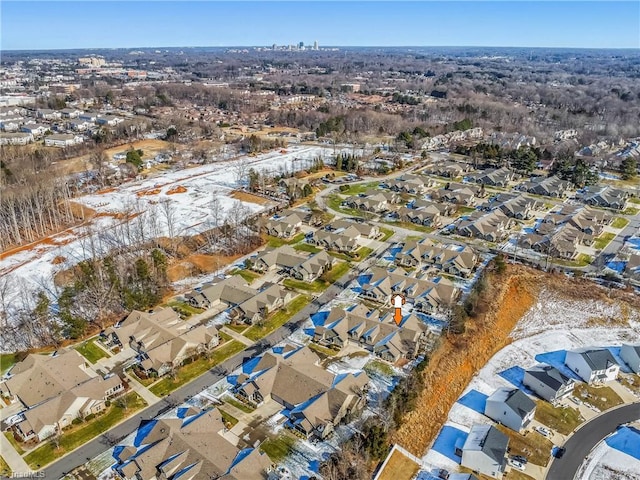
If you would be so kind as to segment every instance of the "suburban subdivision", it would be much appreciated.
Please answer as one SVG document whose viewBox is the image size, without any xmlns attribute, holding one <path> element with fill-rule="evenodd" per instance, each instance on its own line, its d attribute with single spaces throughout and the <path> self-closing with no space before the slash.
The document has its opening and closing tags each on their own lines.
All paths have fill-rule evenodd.
<svg viewBox="0 0 640 480">
<path fill-rule="evenodd" d="M 0 429 L 0 476 L 75 480 L 294 480 L 635 479 L 640 471 L 640 221 L 638 90 L 636 53 L 548 53 L 467 51 L 312 47 L 301 44 L 283 47 L 109 50 L 5 53 L 0 66 Z M 591 92 L 597 86 L 608 108 L 576 104 Z M 616 87 L 602 87 L 616 68 Z M 636 124 L 627 128 L 627 111 Z"/>
</svg>

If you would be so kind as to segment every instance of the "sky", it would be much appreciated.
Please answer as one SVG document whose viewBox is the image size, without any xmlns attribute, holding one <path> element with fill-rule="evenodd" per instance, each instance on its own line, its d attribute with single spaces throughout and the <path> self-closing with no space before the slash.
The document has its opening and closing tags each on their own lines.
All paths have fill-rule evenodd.
<svg viewBox="0 0 640 480">
<path fill-rule="evenodd" d="M 296 44 L 301 41 L 308 45 L 317 40 L 321 46 L 500 46 L 523 47 L 633 48 L 640 48 L 640 1 L 494 1 L 416 1 L 402 2 L 380 1 L 226 1 L 69 1 L 2 1 L 0 5 L 0 50 L 214 46 L 255 46 Z"/>
</svg>

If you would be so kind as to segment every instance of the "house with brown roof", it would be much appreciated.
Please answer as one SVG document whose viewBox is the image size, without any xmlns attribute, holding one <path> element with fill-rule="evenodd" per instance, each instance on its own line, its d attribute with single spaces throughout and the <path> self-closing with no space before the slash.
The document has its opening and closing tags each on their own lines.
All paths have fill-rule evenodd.
<svg viewBox="0 0 640 480">
<path fill-rule="evenodd" d="M 124 387 L 120 378 L 116 374 L 103 378 L 99 376 L 94 377 L 79 385 L 29 409 L 22 413 L 23 420 L 13 425 L 12 429 L 22 441 L 42 441 L 72 424 L 73 420 L 101 413 L 107 408 L 106 402 L 112 398 L 124 392 Z"/>
<path fill-rule="evenodd" d="M 335 258 L 324 251 L 322 251 L 313 255 L 301 263 L 290 270 L 290 276 L 297 280 L 308 282 L 311 282 L 317 279 L 332 268 L 335 262 Z"/>
<path fill-rule="evenodd" d="M 140 365 L 146 372 L 154 372 L 160 376 L 165 374 L 181 364 L 186 359 L 195 355 L 215 348 L 219 343 L 218 330 L 214 327 L 209 327 L 202 325 L 194 326 L 182 320 L 172 308 L 161 308 L 148 312 L 134 311 L 125 319 L 115 326 L 105 330 L 104 335 L 114 344 L 120 346 L 129 346 L 136 352 L 141 360 Z"/>
<path fill-rule="evenodd" d="M 282 288 L 279 285 L 267 283 L 253 296 L 231 308 L 228 318 L 237 323 L 255 324 L 266 319 L 268 315 L 282 307 L 291 301 L 295 295 L 293 292 Z"/>
<path fill-rule="evenodd" d="M 432 196 L 440 201 L 452 203 L 460 205 L 472 206 L 476 205 L 477 201 L 483 194 L 483 190 L 476 185 L 451 182 L 444 188 L 437 190 Z"/>
<path fill-rule="evenodd" d="M 467 277 L 472 274 L 479 261 L 479 257 L 470 247 L 454 244 L 447 244 L 435 243 L 428 239 L 417 240 L 409 240 L 404 243 L 401 251 L 396 254 L 395 259 L 395 263 L 400 266 L 407 267 L 432 267 L 443 272 L 458 276 Z"/>
<path fill-rule="evenodd" d="M 488 169 L 472 176 L 472 180 L 480 184 L 491 186 L 503 187 L 508 187 L 510 182 L 516 179 L 516 174 L 506 167 L 502 167 L 497 169 Z"/>
<path fill-rule="evenodd" d="M 158 480 L 162 479 L 189 480 L 266 480 L 272 464 L 267 455 L 254 448 L 242 448 L 226 434 L 227 430 L 219 410 L 215 409 L 203 411 L 193 407 L 178 409 L 178 418 L 155 419 L 140 425 L 133 445 L 119 445 L 115 447 L 113 455 L 117 462 L 113 467 L 120 477 L 129 480 Z"/>
<path fill-rule="evenodd" d="M 448 280 L 442 277 L 430 278 L 421 278 L 402 273 L 400 268 L 390 271 L 379 267 L 373 267 L 360 277 L 361 290 L 358 296 L 382 304 L 390 304 L 392 294 L 397 293 L 403 294 L 407 302 L 412 304 L 416 311 L 428 314 L 436 314 L 446 312 L 459 296 L 459 290 Z"/>
<path fill-rule="evenodd" d="M 105 409 L 105 401 L 125 391 L 120 378 L 115 375 L 104 379 L 91 371 L 85 359 L 74 349 L 50 355 L 30 354 L 22 361 L 13 366 L 7 374 L 8 378 L 0 384 L 0 391 L 3 397 L 22 404 L 25 408 L 22 413 L 22 420 L 13 426 L 15 433 L 24 441 L 34 440 L 41 441 L 70 424 L 76 418 L 82 418 L 88 415 L 98 413 Z"/>
<path fill-rule="evenodd" d="M 258 254 L 251 268 L 256 271 L 263 272 L 279 269 L 277 270 L 282 270 L 287 271 L 305 261 L 307 257 L 289 245 L 284 245 L 280 247 L 272 249 L 266 249 Z"/>
<path fill-rule="evenodd" d="M 490 212 L 474 211 L 466 218 L 461 219 L 456 228 L 456 233 L 465 236 L 473 238 L 480 238 L 487 241 L 496 242 L 504 240 L 508 235 L 510 230 L 515 223 L 515 221 L 507 216 L 500 210 L 494 210 Z"/>
<path fill-rule="evenodd" d="M 394 192 L 403 193 L 414 195 L 418 195 L 423 194 L 438 184 L 435 180 L 427 176 L 411 174 L 404 174 L 398 177 L 381 182 L 380 186 L 388 188 Z"/>
<path fill-rule="evenodd" d="M 358 305 L 345 310 L 336 306 L 328 312 L 320 312 L 312 318 L 314 322 L 314 332 L 313 341 L 321 345 L 340 350 L 348 344 L 356 345 L 369 351 L 386 361 L 394 363 L 404 358 L 411 359 L 423 352 L 428 334 L 428 326 L 414 314 L 404 316 L 400 325 L 396 324 L 391 313 L 382 313 L 377 310 L 370 310 L 362 305 Z"/>
<path fill-rule="evenodd" d="M 275 237 L 284 238 L 289 238 L 295 235 L 299 231 L 302 224 L 302 218 L 297 214 L 294 213 L 283 217 L 274 218 L 267 221 L 264 226 L 264 229 L 267 234 Z"/>
<path fill-rule="evenodd" d="M 312 245 L 318 246 L 326 249 L 344 253 L 354 252 L 359 246 L 357 241 L 360 235 L 358 231 L 352 227 L 350 227 L 339 232 L 334 232 L 322 229 L 314 232 L 311 236 L 307 237 L 306 242 Z"/>
<path fill-rule="evenodd" d="M 358 236 L 364 238 L 374 239 L 378 237 L 380 233 L 379 227 L 369 222 L 356 222 L 345 219 L 339 218 L 334 220 L 326 226 L 327 230 L 338 233 L 346 231 L 353 232 L 357 231 Z"/>
<path fill-rule="evenodd" d="M 556 176 L 552 176 L 548 177 L 540 177 L 534 178 L 522 184 L 520 188 L 530 193 L 546 196 L 560 198 L 567 197 L 572 189 L 573 187 L 571 182 L 563 180 Z"/>
<path fill-rule="evenodd" d="M 390 209 L 393 204 L 397 203 L 401 200 L 398 194 L 392 191 L 370 190 L 362 194 L 349 197 L 342 202 L 345 205 L 349 207 L 375 213 L 381 213 Z"/>
</svg>

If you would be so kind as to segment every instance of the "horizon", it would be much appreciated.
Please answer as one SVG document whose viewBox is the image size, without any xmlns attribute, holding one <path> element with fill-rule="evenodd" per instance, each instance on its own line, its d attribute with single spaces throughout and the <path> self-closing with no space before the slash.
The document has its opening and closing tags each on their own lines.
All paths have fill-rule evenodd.
<svg viewBox="0 0 640 480">
<path fill-rule="evenodd" d="M 106 49 L 229 48 L 252 48 L 294 44 L 303 41 L 307 47 L 317 40 L 321 48 L 494 48 L 587 49 L 627 50 L 640 49 L 640 2 L 620 1 L 486 1 L 418 2 L 258 1 L 215 2 L 127 1 L 5 1 L 0 3 L 2 34 L 0 46 L 2 51 L 44 51 Z"/>
</svg>

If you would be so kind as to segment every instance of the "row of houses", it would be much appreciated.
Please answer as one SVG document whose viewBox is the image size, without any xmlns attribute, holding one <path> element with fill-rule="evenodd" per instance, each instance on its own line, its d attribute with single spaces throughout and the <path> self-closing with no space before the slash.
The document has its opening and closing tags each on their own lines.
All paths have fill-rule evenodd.
<svg viewBox="0 0 640 480">
<path fill-rule="evenodd" d="M 575 259 L 579 253 L 578 246 L 592 246 L 597 237 L 603 233 L 605 226 L 611 224 L 613 217 L 610 213 L 585 206 L 584 207 L 567 205 L 563 206 L 545 216 L 532 232 L 521 237 L 518 242 L 519 246 L 532 249 L 538 252 L 569 260 Z"/>
<path fill-rule="evenodd" d="M 263 355 L 250 360 L 243 365 L 243 373 L 233 380 L 235 384 L 232 391 L 242 401 L 258 406 L 269 400 L 274 401 L 283 407 L 282 413 L 288 418 L 284 425 L 306 438 L 314 438 L 323 439 L 330 435 L 338 424 L 346 417 L 359 411 L 365 405 L 368 380 L 366 373 L 362 372 L 336 376 L 321 367 L 319 357 L 307 347 L 296 346 L 289 344 L 283 347 L 275 347 Z"/>
<path fill-rule="evenodd" d="M 404 243 L 401 250 L 396 255 L 394 260 L 397 265 L 404 267 L 411 267 L 415 268 L 430 267 L 449 274 L 462 277 L 469 277 L 474 271 L 480 260 L 477 254 L 470 247 L 453 244 L 446 244 L 436 243 L 426 238 L 418 241 L 414 240 L 409 240 Z"/>
<path fill-rule="evenodd" d="M 181 319 L 179 315 L 171 308 L 159 308 L 148 312 L 134 311 L 118 324 L 105 330 L 102 334 L 107 346 L 127 347 L 131 348 L 139 360 L 140 367 L 148 374 L 154 373 L 160 376 L 164 375 L 182 364 L 186 359 L 211 350 L 219 345 L 219 336 L 216 328 L 203 325 L 193 325 Z"/>
<path fill-rule="evenodd" d="M 270 271 L 275 271 L 298 280 L 310 282 L 317 279 L 332 268 L 336 261 L 335 258 L 323 251 L 308 256 L 288 245 L 286 245 L 273 249 L 267 249 L 257 255 L 250 267 L 257 272 L 264 273 Z"/>
<path fill-rule="evenodd" d="M 375 239 L 380 235 L 380 231 L 377 226 L 367 223 L 354 222 L 342 219 L 338 219 L 318 230 L 308 235 L 305 240 L 309 244 L 324 248 L 325 250 L 346 253 L 354 252 L 366 239 Z"/>
<path fill-rule="evenodd" d="M 231 436 L 227 434 L 226 426 L 219 409 L 201 410 L 194 406 L 177 410 L 178 418 L 165 418 L 142 422 L 137 431 L 133 445 L 124 444 L 115 446 L 113 453 L 116 463 L 112 468 L 122 478 L 127 480 L 150 479 L 203 479 L 236 480 L 266 480 L 271 467 L 271 462 L 267 455 L 254 448 L 240 448 Z"/>
<path fill-rule="evenodd" d="M 380 182 L 379 186 L 383 188 L 387 188 L 395 192 L 416 195 L 420 195 L 426 193 L 429 189 L 438 185 L 438 182 L 431 178 L 423 175 L 408 174 L 404 174 L 398 177 Z"/>
<path fill-rule="evenodd" d="M 505 240 L 509 235 L 511 230 L 516 224 L 515 219 L 509 217 L 500 209 L 496 209 L 487 213 L 479 210 L 474 211 L 468 217 L 462 217 L 456 226 L 455 232 L 460 235 L 472 238 L 479 238 L 486 241 L 493 242 L 499 242 Z"/>
<path fill-rule="evenodd" d="M 359 297 L 385 305 L 389 305 L 392 294 L 402 294 L 406 301 L 412 304 L 415 311 L 427 314 L 437 314 L 446 312 L 457 299 L 460 293 L 459 289 L 450 281 L 443 277 L 424 278 L 423 274 L 416 272 L 411 275 L 398 268 L 389 271 L 379 267 L 372 267 L 369 271 L 359 277 L 360 286 Z"/>
<path fill-rule="evenodd" d="M 6 380 L 0 383 L 1 396 L 12 403 L 18 403 L 21 409 L 18 421 L 12 425 L 12 430 L 21 441 L 42 441 L 70 426 L 75 419 L 83 418 L 100 413 L 106 409 L 106 402 L 125 391 L 124 386 L 118 375 L 103 377 L 94 373 L 81 355 L 76 350 L 58 351 L 53 355 L 31 354 L 11 368 L 6 376 Z"/>
<path fill-rule="evenodd" d="M 395 363 L 402 359 L 412 359 L 423 353 L 429 333 L 427 325 L 414 314 L 404 316 L 398 325 L 390 312 L 383 313 L 378 310 L 370 310 L 363 305 L 359 304 L 346 309 L 338 307 L 333 308 L 328 312 L 319 312 L 312 317 L 314 324 L 313 341 L 323 346 L 340 350 L 350 344 L 358 346 L 391 363 Z"/>
<path fill-rule="evenodd" d="M 259 290 L 250 287 L 241 276 L 231 276 L 224 279 L 215 279 L 213 283 L 205 284 L 200 291 L 195 290 L 185 295 L 186 300 L 192 305 L 198 308 L 208 308 L 221 307 L 228 312 L 230 319 L 238 323 L 248 323 L 253 324 L 264 320 L 269 314 L 285 305 L 294 298 L 294 293 L 284 289 L 277 284 L 267 283 Z"/>
<path fill-rule="evenodd" d="M 528 220 L 534 217 L 535 212 L 544 209 L 544 203 L 534 198 L 519 194 L 500 193 L 478 207 L 482 210 L 489 211 L 499 209 L 503 213 L 509 217 L 521 220 Z"/>
</svg>

